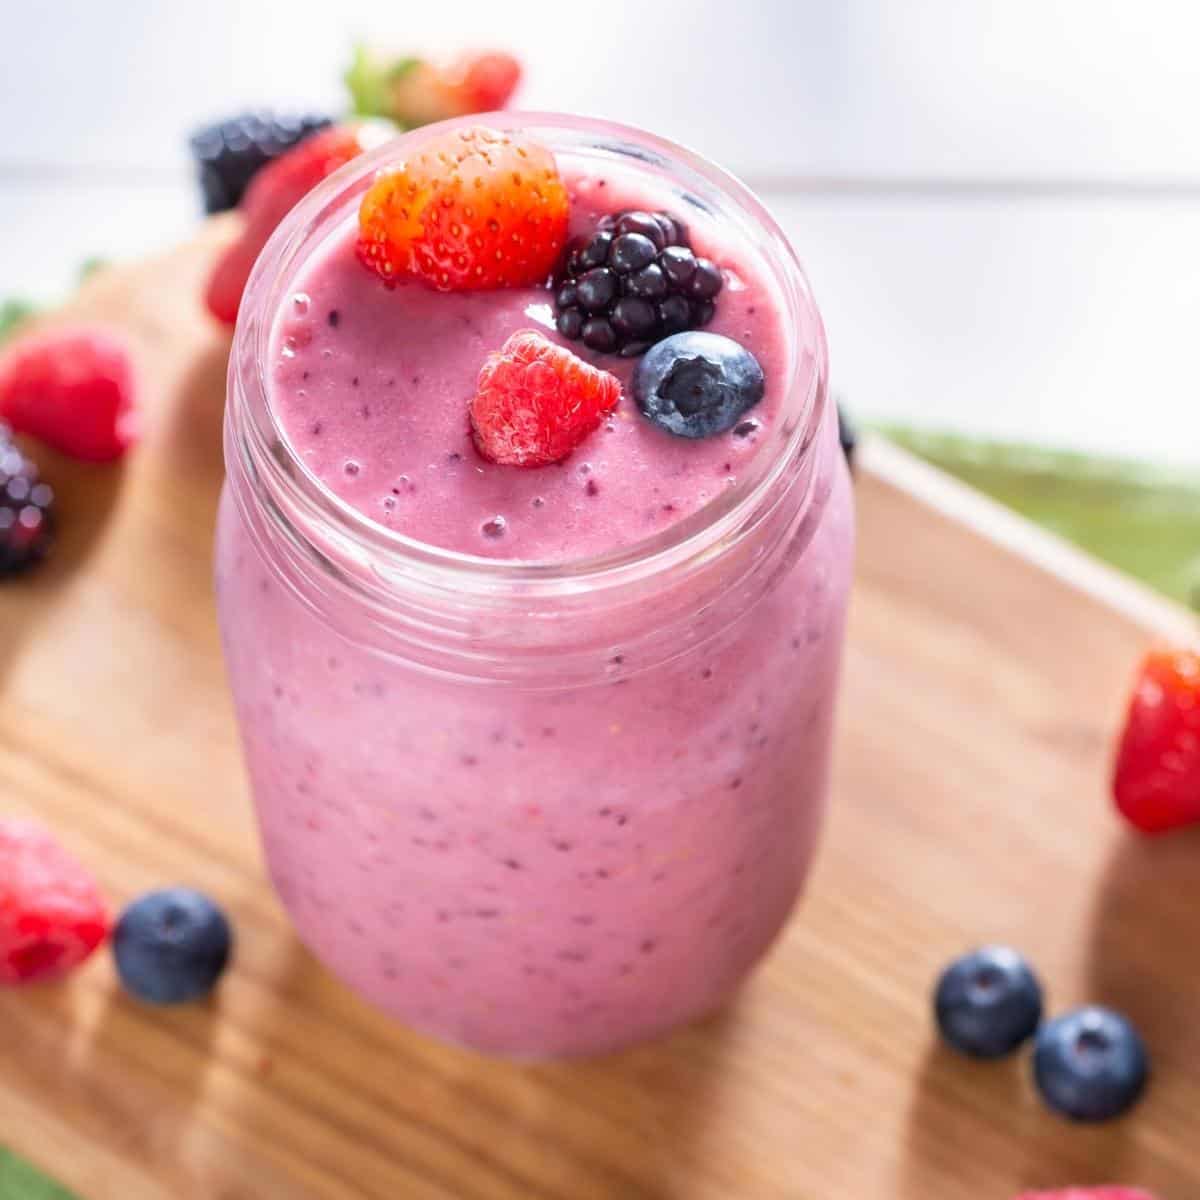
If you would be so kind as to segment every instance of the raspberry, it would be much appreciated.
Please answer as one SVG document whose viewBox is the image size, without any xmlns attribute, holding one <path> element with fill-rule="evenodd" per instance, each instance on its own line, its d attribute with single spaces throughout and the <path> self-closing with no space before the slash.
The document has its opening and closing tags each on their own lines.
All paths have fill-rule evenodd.
<svg viewBox="0 0 1200 1200">
<path fill-rule="evenodd" d="M 562 460 L 597 428 L 621 398 L 621 385 L 615 376 L 594 367 L 532 330 L 514 332 L 500 352 L 491 354 L 480 370 L 476 393 L 470 404 L 470 419 L 475 443 L 483 458 L 504 465 L 538 468 Z"/>
<path fill-rule="evenodd" d="M 566 240 L 569 200 L 551 152 L 520 135 L 476 127 L 446 133 L 394 170 L 382 174 L 364 196 L 360 209 L 357 251 L 362 262 L 389 283 L 415 277 L 444 292 L 542 284 L 547 280 Z"/>
<path fill-rule="evenodd" d="M 134 375 L 130 356 L 124 344 L 108 331 L 84 327 L 51 329 L 16 341 L 0 358 L 0 418 L 8 422 L 14 431 L 35 437 L 61 453 L 86 461 L 106 461 L 120 457 L 137 438 L 140 423 L 135 401 Z"/>
<path fill-rule="evenodd" d="M 8 427 L 0 422 L 0 578 L 23 571 L 45 557 L 53 541 L 53 493 L 48 485 L 39 481 L 38 469 L 10 439 Z"/>
<path fill-rule="evenodd" d="M 312 114 L 282 114 L 269 111 L 255 111 L 243 113 L 197 130 L 188 140 L 196 166 L 206 213 L 214 213 L 231 209 L 239 203 L 253 177 L 266 165 L 300 142 L 332 124 L 331 118 Z"/>
<path fill-rule="evenodd" d="M 372 126 L 339 126 L 312 135 L 262 169 L 251 183 L 240 205 L 246 223 L 240 238 L 228 247 L 217 263 L 209 280 L 205 298 L 208 309 L 217 319 L 230 325 L 235 324 L 243 290 L 259 254 L 280 222 L 295 205 L 326 177 L 382 138 L 383 133 Z"/>
<path fill-rule="evenodd" d="M 34 821 L 0 820 L 0 984 L 7 985 L 44 981 L 60 977 L 85 960 L 110 932 L 108 911 L 93 877 L 48 831 Z"/>
<path fill-rule="evenodd" d="M 1200 649 L 1151 652 L 1142 663 L 1118 750 L 1114 776 L 1114 796 L 1120 812 L 1136 827 L 1146 833 L 1158 833 L 1200 821 Z"/>
</svg>

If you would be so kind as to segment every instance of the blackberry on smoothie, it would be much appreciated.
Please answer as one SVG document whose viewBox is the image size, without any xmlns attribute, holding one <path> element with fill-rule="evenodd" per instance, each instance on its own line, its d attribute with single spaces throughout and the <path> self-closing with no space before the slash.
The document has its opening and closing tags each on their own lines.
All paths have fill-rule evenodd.
<svg viewBox="0 0 1200 1200">
<path fill-rule="evenodd" d="M 218 527 L 218 590 L 225 648 L 270 873 L 303 939 L 363 996 L 418 1028 L 494 1053 L 537 1056 L 603 1051 L 664 1030 L 721 1004 L 775 938 L 803 885 L 823 809 L 852 540 L 851 499 L 825 383 L 824 341 L 815 307 L 784 238 L 741 186 L 663 142 L 599 123 L 508 117 L 499 129 L 455 122 L 410 134 L 343 170 L 295 211 L 259 261 L 238 321 L 227 423 L 229 478 Z"/>
</svg>

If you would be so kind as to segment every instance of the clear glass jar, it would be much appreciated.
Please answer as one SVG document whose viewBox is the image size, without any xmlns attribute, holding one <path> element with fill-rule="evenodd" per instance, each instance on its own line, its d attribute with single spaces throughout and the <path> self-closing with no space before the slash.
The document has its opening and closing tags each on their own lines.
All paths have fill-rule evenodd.
<svg viewBox="0 0 1200 1200">
<path fill-rule="evenodd" d="M 512 114 L 487 121 L 522 128 L 571 161 L 648 171 L 680 198 L 736 225 L 774 278 L 792 339 L 784 420 L 735 488 L 655 537 L 597 558 L 554 564 L 486 560 L 426 546 L 375 524 L 328 492 L 294 455 L 271 413 L 263 371 L 268 337 L 298 263 L 354 208 L 377 168 L 402 155 L 416 132 L 352 163 L 316 190 L 288 217 L 261 257 L 244 298 L 230 365 L 225 438 L 228 479 L 217 526 L 217 587 L 227 662 L 270 874 L 302 938 L 330 968 L 368 999 L 416 1028 L 489 1052 L 522 1056 L 594 1053 L 653 1035 L 719 1006 L 769 947 L 803 888 L 825 806 L 833 715 L 852 556 L 852 499 L 826 387 L 826 351 L 820 318 L 793 252 L 771 217 L 741 184 L 690 153 L 638 131 L 574 118 Z"/>
</svg>

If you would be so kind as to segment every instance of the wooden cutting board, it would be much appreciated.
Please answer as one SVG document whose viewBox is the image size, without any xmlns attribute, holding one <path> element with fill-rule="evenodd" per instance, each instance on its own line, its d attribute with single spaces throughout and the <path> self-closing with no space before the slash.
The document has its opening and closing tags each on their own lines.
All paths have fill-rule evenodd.
<svg viewBox="0 0 1200 1200">
<path fill-rule="evenodd" d="M 860 552 L 843 694 L 832 819 L 808 898 L 769 960 L 730 1010 L 669 1040 L 597 1062 L 511 1066 L 431 1043 L 386 1021 L 329 977 L 295 940 L 265 881 L 220 662 L 210 587 L 210 533 L 221 474 L 219 438 L 227 339 L 203 317 L 196 298 L 214 247 L 228 232 L 218 221 L 194 244 L 139 266 L 108 271 L 89 282 L 66 314 L 110 321 L 134 338 L 152 411 L 147 441 L 121 471 L 42 459 L 61 495 L 63 538 L 55 560 L 26 581 L 0 587 L 0 810 L 41 816 L 97 871 L 117 903 L 151 886 L 184 881 L 216 894 L 235 914 L 238 960 L 212 1003 L 162 1012 L 125 999 L 104 953 L 65 985 L 0 996 L 0 1138 L 91 1200 L 920 1200 L 1007 1199 L 1023 1186 L 1118 1180 L 1154 1186 L 1169 1200 L 1200 1196 L 1200 961 L 1200 836 L 1140 841 L 1111 816 L 1106 787 L 1109 752 L 1135 658 L 1154 635 L 1189 629 L 1186 616 L 882 443 L 868 445 L 859 479 Z M 980 1067 L 941 1051 L 931 1037 L 928 992 L 941 963 L 972 944 L 998 938 L 1023 946 L 1042 970 L 1054 1009 L 1091 998 L 1124 1007 L 1140 1022 L 1156 1059 L 1155 1084 L 1134 1116 L 1103 1129 L 1074 1129 L 1046 1113 L 1031 1092 L 1026 1059 Z"/>
</svg>

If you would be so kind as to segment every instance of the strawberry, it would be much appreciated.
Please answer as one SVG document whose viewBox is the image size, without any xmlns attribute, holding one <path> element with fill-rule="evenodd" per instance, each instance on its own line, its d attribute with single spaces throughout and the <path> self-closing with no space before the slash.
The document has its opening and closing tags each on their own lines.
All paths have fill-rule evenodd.
<svg viewBox="0 0 1200 1200">
<path fill-rule="evenodd" d="M 205 299 L 210 312 L 219 320 L 231 325 L 235 323 L 243 291 L 255 262 L 270 236 L 289 211 L 322 180 L 385 136 L 378 126 L 336 126 L 313 135 L 259 170 L 251 182 L 239 206 L 245 220 L 241 237 L 227 248 L 217 263 L 210 278 Z"/>
<path fill-rule="evenodd" d="M 1114 1186 L 1101 1187 L 1077 1187 L 1051 1191 L 1027 1192 L 1021 1194 L 1015 1200 L 1155 1200 L 1154 1196 L 1142 1189 Z"/>
<path fill-rule="evenodd" d="M 1158 833 L 1200 821 L 1200 649 L 1151 652 L 1142 662 L 1117 755 L 1114 778 L 1114 794 L 1119 811 L 1136 827 L 1146 833 Z"/>
<path fill-rule="evenodd" d="M 467 52 L 448 62 L 383 54 L 360 46 L 346 77 L 356 113 L 386 117 L 405 129 L 445 119 L 501 109 L 507 104 L 521 79 L 522 69 L 516 57 L 504 52 Z"/>
<path fill-rule="evenodd" d="M 59 452 L 84 461 L 107 461 L 120 457 L 137 438 L 140 426 L 131 356 L 122 341 L 106 330 L 82 326 L 73 328 L 54 328 L 16 340 L 0 357 L 0 416 L 14 431 L 35 437 Z"/>
<path fill-rule="evenodd" d="M 600 425 L 606 415 L 614 409 L 621 396 L 621 384 L 615 376 L 590 365 L 533 330 L 514 332 L 500 352 L 491 354 L 480 370 L 476 394 L 470 404 L 470 420 L 475 443 L 483 458 L 504 465 L 538 468 L 561 460 Z"/>
<path fill-rule="evenodd" d="M 60 977 L 85 960 L 109 933 L 109 914 L 93 876 L 38 823 L 8 819 L 0 821 L 0 986 L 45 981 Z"/>
<path fill-rule="evenodd" d="M 390 284 L 407 277 L 420 279 L 442 292 L 542 284 L 548 279 L 566 240 L 569 200 L 551 152 L 521 135 L 474 127 L 445 132 L 395 169 L 382 173 L 365 195 L 360 207 L 357 251 L 361 260 Z"/>
</svg>

